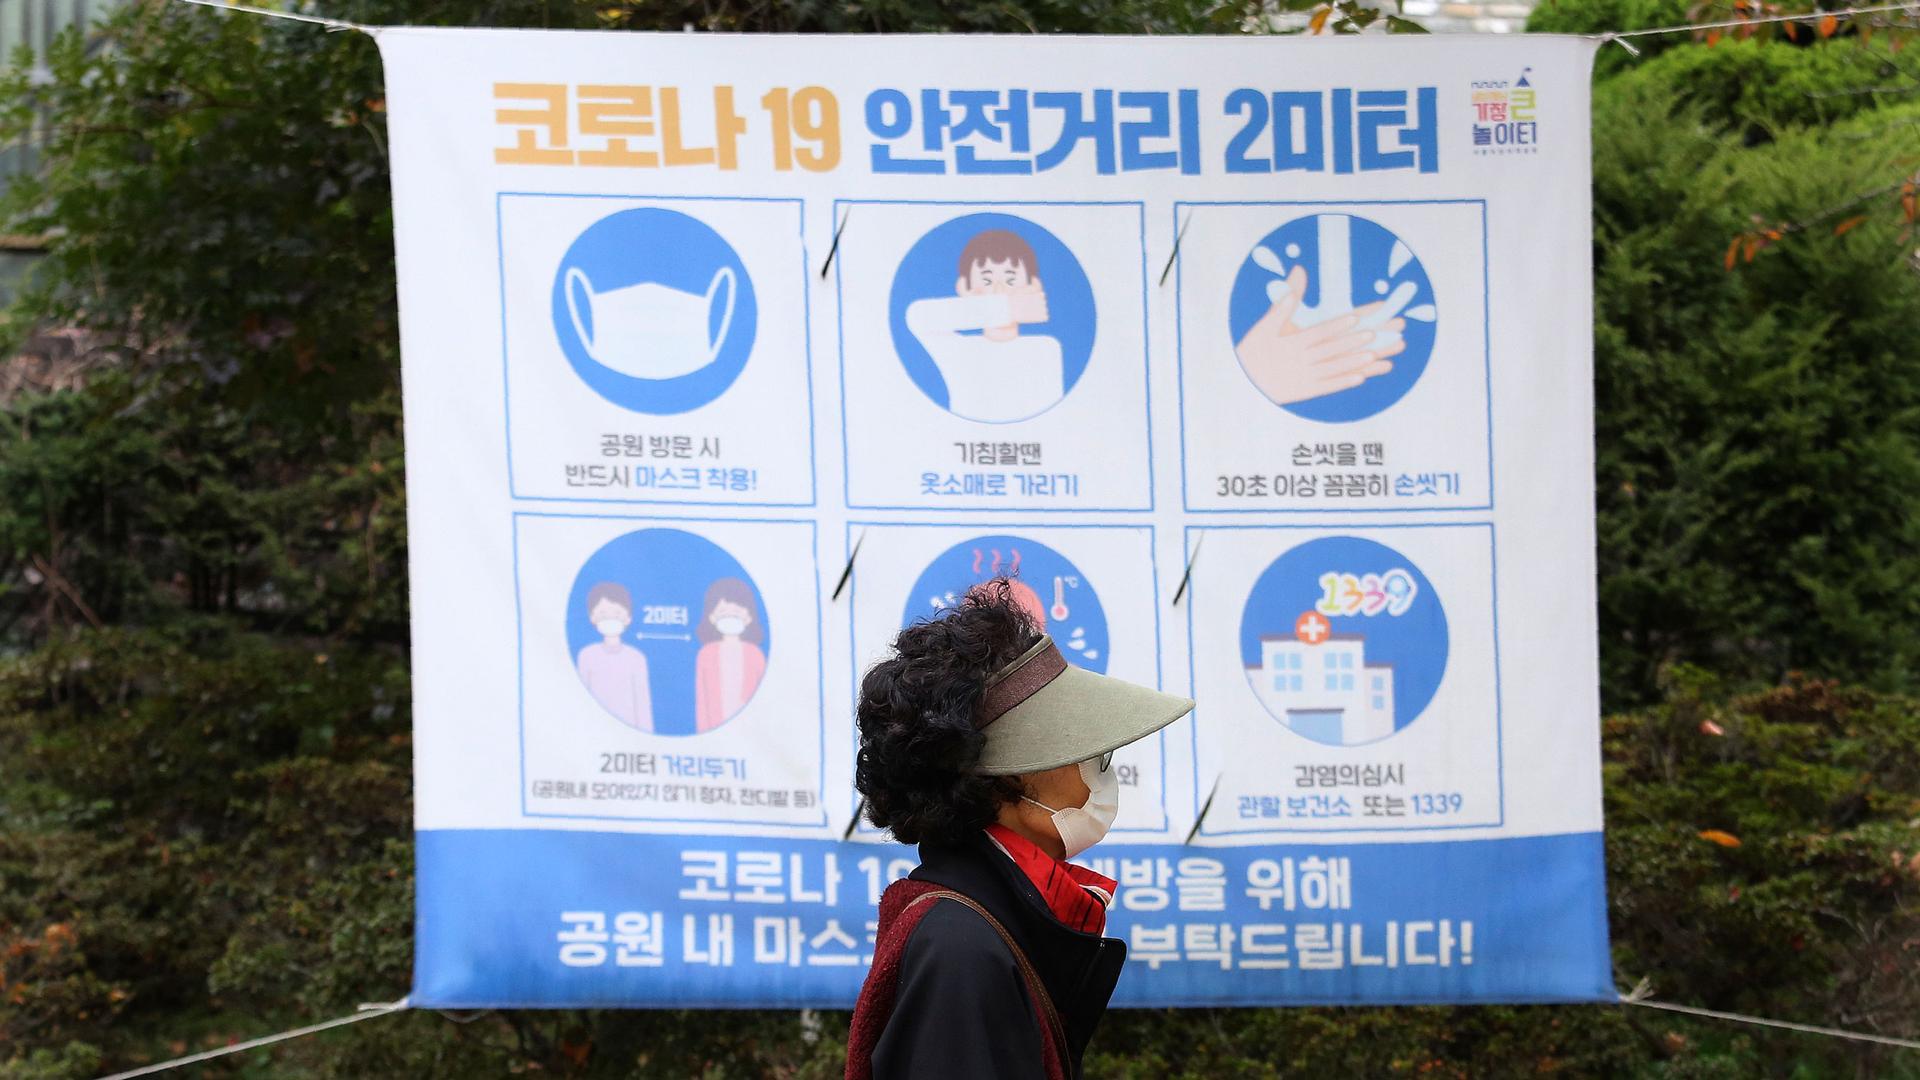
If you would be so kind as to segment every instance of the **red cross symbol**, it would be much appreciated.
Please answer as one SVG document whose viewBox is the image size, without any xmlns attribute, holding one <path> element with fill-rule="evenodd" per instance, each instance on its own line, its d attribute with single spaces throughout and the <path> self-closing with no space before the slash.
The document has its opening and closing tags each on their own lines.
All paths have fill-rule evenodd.
<svg viewBox="0 0 1920 1080">
<path fill-rule="evenodd" d="M 1295 632 L 1298 639 L 1310 645 L 1319 645 L 1331 635 L 1331 627 L 1327 620 L 1317 612 L 1311 610 L 1302 614 L 1296 622 Z"/>
</svg>

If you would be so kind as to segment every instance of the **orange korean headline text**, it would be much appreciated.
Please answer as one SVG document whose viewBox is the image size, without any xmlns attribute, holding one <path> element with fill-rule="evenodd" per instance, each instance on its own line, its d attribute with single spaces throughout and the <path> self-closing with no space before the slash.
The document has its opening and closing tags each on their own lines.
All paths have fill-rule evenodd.
<svg viewBox="0 0 1920 1080">
<path fill-rule="evenodd" d="M 499 164 L 643 168 L 708 167 L 731 171 L 739 168 L 742 138 L 755 128 L 748 115 L 740 114 L 733 86 L 713 86 L 709 110 L 691 94 L 684 102 L 681 88 L 627 85 L 496 82 L 493 87 L 495 121 L 505 137 L 493 154 Z M 764 119 L 774 169 L 825 172 L 837 167 L 841 156 L 839 109 L 834 95 L 820 86 L 775 88 L 760 96 L 758 119 Z"/>
</svg>

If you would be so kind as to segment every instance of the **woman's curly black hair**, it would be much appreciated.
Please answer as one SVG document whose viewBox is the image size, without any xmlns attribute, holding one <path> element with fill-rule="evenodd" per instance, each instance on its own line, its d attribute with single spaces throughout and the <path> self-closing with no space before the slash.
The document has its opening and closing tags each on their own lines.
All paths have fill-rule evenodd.
<svg viewBox="0 0 1920 1080">
<path fill-rule="evenodd" d="M 987 678 L 1037 642 L 1042 632 L 1015 599 L 1011 582 L 997 577 L 970 590 L 964 602 L 939 617 L 906 627 L 893 642 L 894 655 L 870 668 L 863 681 L 856 711 L 860 739 L 854 785 L 865 798 L 869 821 L 906 843 L 959 842 L 994 820 L 1001 804 L 1018 798 L 1023 790 L 1014 777 L 980 775 L 973 772 L 986 738 L 973 724 Z"/>
</svg>

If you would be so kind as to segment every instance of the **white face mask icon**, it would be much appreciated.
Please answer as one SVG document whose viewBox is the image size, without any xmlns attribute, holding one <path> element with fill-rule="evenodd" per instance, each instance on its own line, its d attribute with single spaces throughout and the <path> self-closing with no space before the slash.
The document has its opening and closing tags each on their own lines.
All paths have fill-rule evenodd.
<svg viewBox="0 0 1920 1080">
<path fill-rule="evenodd" d="M 667 379 L 695 371 L 716 359 L 726 339 L 734 310 L 737 291 L 733 268 L 720 267 L 702 296 L 657 283 L 647 282 L 596 293 L 585 272 L 576 267 L 567 268 L 564 285 L 572 325 L 583 347 L 595 362 L 622 374 L 645 379 Z M 709 340 L 709 328 L 716 298 L 724 289 L 725 299 L 717 333 Z"/>
<path fill-rule="evenodd" d="M 614 618 L 616 619 L 602 619 L 595 623 L 596 629 L 603 635 L 607 637 L 617 637 L 623 632 L 627 624 L 625 620 Z"/>
<path fill-rule="evenodd" d="M 747 622 L 744 618 L 736 616 L 714 619 L 714 626 L 724 636 L 737 636 L 743 633 L 746 628 Z"/>
</svg>

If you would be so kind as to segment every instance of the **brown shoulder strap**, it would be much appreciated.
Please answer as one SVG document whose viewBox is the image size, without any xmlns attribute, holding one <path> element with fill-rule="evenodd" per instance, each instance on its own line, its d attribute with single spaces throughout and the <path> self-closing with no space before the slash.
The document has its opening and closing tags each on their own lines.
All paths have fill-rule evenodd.
<svg viewBox="0 0 1920 1080">
<path fill-rule="evenodd" d="M 997 933 L 1008 947 L 1022 974 L 1030 993 L 1041 1009 L 1049 1029 L 1047 1033 L 1063 1063 L 1066 1059 L 1067 1043 L 1063 1026 L 1050 995 L 1028 957 L 1009 932 L 987 909 L 971 898 L 954 890 L 932 890 L 915 898 L 906 907 L 910 908 L 928 900 L 943 899 L 954 900 L 972 909 Z"/>
</svg>

